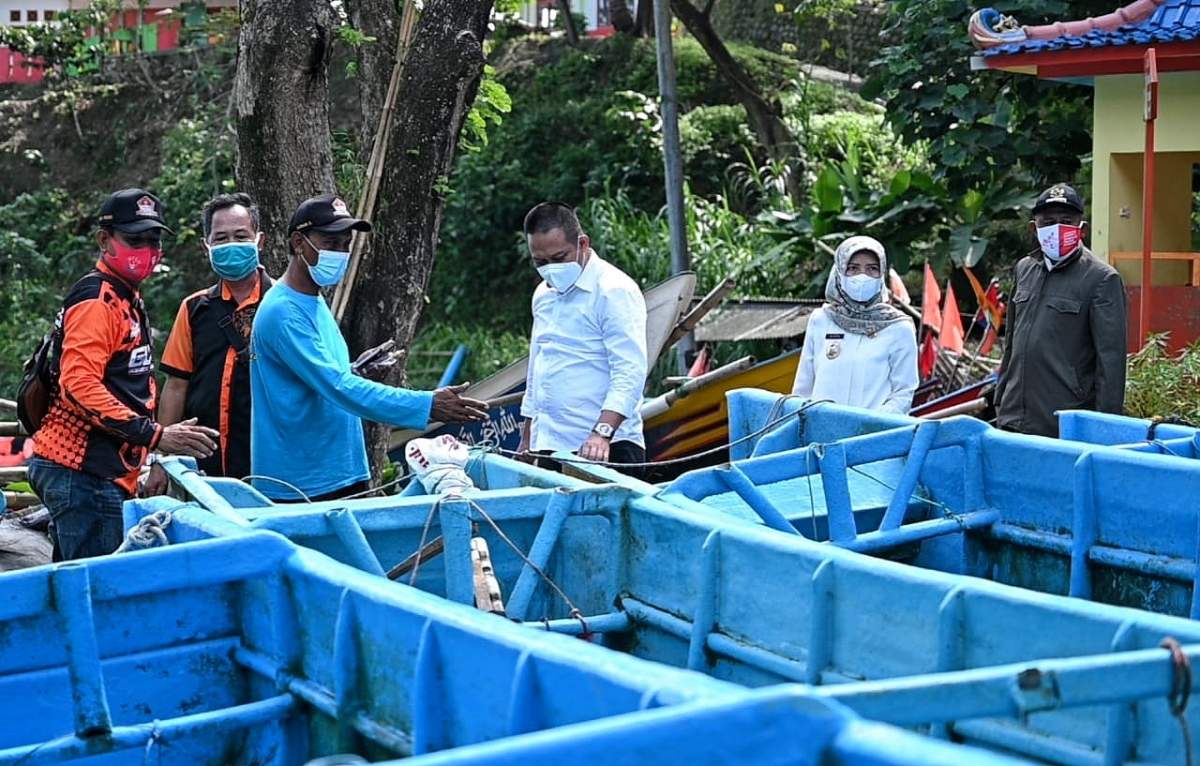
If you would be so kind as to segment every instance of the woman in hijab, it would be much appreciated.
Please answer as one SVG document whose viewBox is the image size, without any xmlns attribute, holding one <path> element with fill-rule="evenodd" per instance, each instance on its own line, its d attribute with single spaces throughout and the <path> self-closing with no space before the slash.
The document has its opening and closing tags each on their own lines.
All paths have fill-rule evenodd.
<svg viewBox="0 0 1200 766">
<path fill-rule="evenodd" d="M 889 273 L 884 245 L 871 237 L 855 236 L 846 240 L 838 247 L 826 288 L 826 303 L 811 314 L 792 393 L 808 398 L 830 400 L 839 404 L 896 413 L 908 413 L 918 381 L 916 336 L 912 321 L 889 302 L 884 276 Z"/>
</svg>

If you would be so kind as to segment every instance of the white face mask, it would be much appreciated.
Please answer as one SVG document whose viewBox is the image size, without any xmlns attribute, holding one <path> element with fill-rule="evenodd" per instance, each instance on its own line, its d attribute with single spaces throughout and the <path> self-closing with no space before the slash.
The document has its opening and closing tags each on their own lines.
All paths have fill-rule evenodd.
<svg viewBox="0 0 1200 766">
<path fill-rule="evenodd" d="M 878 296 L 882 288 L 882 277 L 872 277 L 866 274 L 858 274 L 843 278 L 843 289 L 850 298 L 855 301 L 865 303 Z"/>
<path fill-rule="evenodd" d="M 575 284 L 582 272 L 582 268 L 577 262 L 547 264 L 537 268 L 539 275 L 552 287 L 559 293 L 565 293 Z"/>
<path fill-rule="evenodd" d="M 1037 236 L 1040 249 L 1046 258 L 1054 264 L 1072 254 L 1078 247 L 1082 238 L 1082 227 L 1065 224 L 1053 224 L 1037 228 Z"/>
<path fill-rule="evenodd" d="M 540 276 L 553 288 L 560 293 L 564 293 L 571 289 L 581 275 L 583 267 L 579 262 L 579 248 L 577 243 L 577 249 L 574 260 L 565 262 L 545 264 L 536 268 Z"/>
</svg>

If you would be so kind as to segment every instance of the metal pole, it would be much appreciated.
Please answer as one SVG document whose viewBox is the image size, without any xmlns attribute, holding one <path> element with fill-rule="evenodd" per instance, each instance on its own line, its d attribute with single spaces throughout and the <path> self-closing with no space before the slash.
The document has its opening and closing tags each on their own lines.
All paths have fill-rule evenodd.
<svg viewBox="0 0 1200 766">
<path fill-rule="evenodd" d="M 666 193 L 670 234 L 671 274 L 678 274 L 690 269 L 683 201 L 683 168 L 679 129 L 678 102 L 671 30 L 671 14 L 668 0 L 654 0 L 658 79 L 660 88 Z M 679 370 L 682 375 L 687 372 L 687 359 L 695 348 L 694 335 L 689 332 L 677 345 Z"/>
<path fill-rule="evenodd" d="M 1146 51 L 1144 58 L 1145 82 L 1145 103 L 1144 107 L 1145 129 L 1145 140 L 1143 160 L 1143 227 L 1141 285 L 1139 297 L 1138 337 L 1136 347 L 1141 348 L 1145 345 L 1150 329 L 1152 278 L 1153 215 L 1155 183 L 1155 124 L 1157 115 L 1158 87 L 1158 76 L 1155 47 Z"/>
</svg>

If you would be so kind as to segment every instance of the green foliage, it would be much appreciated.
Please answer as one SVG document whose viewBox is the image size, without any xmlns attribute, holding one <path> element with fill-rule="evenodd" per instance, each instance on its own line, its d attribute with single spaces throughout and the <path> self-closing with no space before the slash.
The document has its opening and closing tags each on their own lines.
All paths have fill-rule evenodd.
<svg viewBox="0 0 1200 766">
<path fill-rule="evenodd" d="M 1176 416 L 1200 424 L 1200 343 L 1193 344 L 1177 355 L 1167 353 L 1167 334 L 1151 335 L 1148 342 L 1141 350 L 1130 355 L 1127 370 L 1125 409 L 1128 415 L 1144 418 Z"/>
<path fill-rule="evenodd" d="M 780 295 L 789 293 L 789 286 L 795 286 L 793 275 L 797 252 L 793 239 L 767 227 L 763 227 L 734 210 L 721 198 L 705 199 L 685 190 L 689 251 L 698 279 L 698 292 L 705 292 L 729 275 L 736 278 L 740 295 Z M 580 209 L 581 224 L 592 236 L 594 248 L 606 259 L 633 277 L 645 288 L 665 280 L 669 275 L 669 230 L 665 211 L 652 214 L 640 210 L 622 190 L 610 196 L 593 198 Z"/>
<path fill-rule="evenodd" d="M 20 378 L 21 366 L 50 327 L 61 301 L 63 291 L 91 265 L 94 249 L 89 236 L 89 216 L 93 214 L 93 202 L 74 198 L 62 190 L 48 190 L 33 194 L 23 194 L 0 208 L 0 283 L 5 286 L 0 292 L 0 390 L 7 399 L 12 397 Z"/>
<path fill-rule="evenodd" d="M 886 97 L 888 120 L 906 143 L 926 142 L 929 159 L 953 192 L 961 194 L 970 189 L 980 189 L 1013 174 L 1028 178 L 1034 187 L 1077 176 L 1081 157 L 1090 151 L 1092 89 L 1044 81 L 1026 75 L 989 71 L 972 72 L 967 62 L 974 52 L 965 30 L 973 6 L 961 0 L 898 0 L 889 4 L 889 23 L 883 35 L 893 43 L 884 50 L 862 94 L 865 98 Z M 1050 0 L 1015 0 L 993 4 L 1002 12 L 1014 14 L 1022 23 L 1033 24 L 1111 11 L 1111 0 Z"/>
<path fill-rule="evenodd" d="M 50 326 L 66 290 L 95 262 L 98 253 L 92 236 L 95 212 L 110 188 L 104 187 L 89 195 L 73 195 L 56 188 L 20 196 L 0 208 L 0 283 L 6 288 L 0 292 L 0 392 L 13 393 L 20 376 L 20 367 Z M 176 233 L 166 240 L 163 267 L 145 284 L 144 295 L 158 344 L 162 346 L 183 296 L 214 281 L 202 247 L 199 213 L 205 201 L 218 192 L 233 190 L 234 139 L 226 127 L 224 108 L 215 104 L 194 110 L 194 117 L 182 120 L 164 135 L 161 146 L 161 164 L 156 177 L 142 184 L 162 198 L 167 223 Z"/>
<path fill-rule="evenodd" d="M 0 46 L 6 46 L 29 57 L 38 57 L 61 76 L 74 77 L 99 71 L 105 50 L 105 33 L 112 40 L 127 44 L 136 43 L 136 37 L 131 30 L 120 28 L 110 31 L 111 18 L 120 8 L 119 0 L 94 0 L 87 7 L 76 10 L 63 10 L 58 12 L 52 24 L 34 24 L 20 27 L 0 25 Z"/>
<path fill-rule="evenodd" d="M 488 125 L 487 144 L 458 156 L 441 233 L 441 243 L 429 293 L 437 297 L 428 310 L 435 321 L 483 323 L 520 330 L 527 320 L 528 305 L 510 300 L 512 295 L 528 294 L 526 253 L 519 233 L 525 212 L 539 201 L 553 199 L 579 205 L 594 197 L 624 191 L 636 209 L 652 214 L 662 205 L 662 159 L 658 147 L 657 80 L 653 41 L 620 35 L 603 41 L 586 41 L 577 50 L 555 40 L 536 47 L 524 42 L 495 52 L 496 79 L 505 86 L 513 104 L 501 123 Z M 683 108 L 733 104 L 735 99 L 698 43 L 684 38 L 677 47 L 679 88 Z M 770 93 L 788 88 L 798 71 L 794 62 L 754 48 L 733 46 L 734 52 Z M 722 192 L 723 174 L 707 175 L 724 163 L 719 160 L 703 165 L 703 173 L 693 173 L 697 192 L 706 196 Z"/>
<path fill-rule="evenodd" d="M 488 125 L 497 126 L 503 122 L 503 117 L 512 111 L 512 100 L 506 88 L 495 76 L 495 69 L 490 65 L 485 65 L 483 75 L 475 101 L 465 120 L 464 131 L 459 144 L 469 151 L 477 151 L 488 144 Z"/>
<path fill-rule="evenodd" d="M 356 131 L 336 129 L 332 132 L 331 143 L 335 182 L 335 187 L 352 210 L 356 208 L 361 199 L 366 180 L 366 170 Z"/>
<path fill-rule="evenodd" d="M 411 344 L 407 367 L 408 385 L 421 389 L 431 389 L 436 385 L 449 358 L 448 353 L 453 351 L 460 343 L 466 345 L 470 351 L 459 377 L 459 382 L 478 382 L 528 354 L 528 334 L 502 331 L 484 327 L 437 323 L 425 326 Z M 432 357 L 431 353 L 444 354 Z"/>
</svg>

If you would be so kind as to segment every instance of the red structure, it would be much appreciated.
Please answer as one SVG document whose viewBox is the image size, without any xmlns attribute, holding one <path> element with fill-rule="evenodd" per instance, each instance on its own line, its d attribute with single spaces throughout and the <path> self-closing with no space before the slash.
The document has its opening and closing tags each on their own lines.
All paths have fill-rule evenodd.
<svg viewBox="0 0 1200 766">
<path fill-rule="evenodd" d="M 180 47 L 185 28 L 192 27 L 202 36 L 206 15 L 218 12 L 226 8 L 236 8 L 236 0 L 208 0 L 190 5 L 170 0 L 162 0 L 149 8 L 127 7 L 117 13 L 106 30 L 108 55 L 119 55 L 129 53 L 150 53 L 173 50 Z M 31 59 L 0 45 L 0 83 L 40 83 L 44 77 L 44 66 L 38 59 Z M 72 0 L 71 8 L 81 7 L 80 0 Z"/>
</svg>

